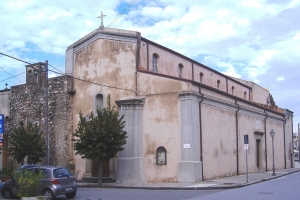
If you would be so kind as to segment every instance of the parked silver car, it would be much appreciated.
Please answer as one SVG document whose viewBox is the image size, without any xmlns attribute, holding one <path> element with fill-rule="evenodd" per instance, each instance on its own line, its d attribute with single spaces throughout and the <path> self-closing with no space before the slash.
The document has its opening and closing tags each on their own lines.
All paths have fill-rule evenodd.
<svg viewBox="0 0 300 200">
<path fill-rule="evenodd" d="M 68 168 L 64 167 L 50 166 L 42 166 L 38 167 L 32 167 L 25 170 L 36 172 L 38 172 L 38 170 L 42 170 L 42 172 L 46 177 L 42 179 L 40 184 L 37 189 L 37 194 L 43 194 L 45 197 L 45 199 L 53 200 L 56 196 L 60 195 L 64 195 L 68 198 L 73 198 L 76 196 L 77 188 L 77 183 L 75 177 L 71 173 Z M 1 189 L 1 194 L 4 198 L 8 199 L 16 197 L 14 190 L 17 186 L 15 180 L 13 179 L 4 183 Z M 22 173 L 21 171 L 16 173 Z"/>
</svg>

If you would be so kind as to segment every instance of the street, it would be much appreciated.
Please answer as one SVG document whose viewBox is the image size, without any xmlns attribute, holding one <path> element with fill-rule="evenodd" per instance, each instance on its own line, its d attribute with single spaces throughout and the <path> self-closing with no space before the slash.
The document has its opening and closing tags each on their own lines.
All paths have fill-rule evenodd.
<svg viewBox="0 0 300 200">
<path fill-rule="evenodd" d="M 150 200 L 180 200 L 184 199 L 195 200 L 199 199 L 210 200 L 253 200 L 251 199 L 260 200 L 278 200 L 289 199 L 287 200 L 299 199 L 300 191 L 299 192 L 300 178 L 300 172 L 299 172 L 271 180 L 260 183 L 255 184 L 240 188 L 235 189 L 215 190 L 156 190 L 134 189 L 101 188 L 79 188 L 76 195 L 75 199 L 90 200 L 114 200 L 118 199 L 127 200 L 137 199 Z M 57 200 L 68 199 L 62 195 L 57 197 Z"/>
</svg>

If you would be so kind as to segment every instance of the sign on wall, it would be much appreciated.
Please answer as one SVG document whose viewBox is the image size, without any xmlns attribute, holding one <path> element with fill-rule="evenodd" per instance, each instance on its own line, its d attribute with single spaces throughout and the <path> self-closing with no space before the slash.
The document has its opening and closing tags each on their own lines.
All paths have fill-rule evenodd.
<svg viewBox="0 0 300 200">
<path fill-rule="evenodd" d="M 4 127 L 4 115 L 2 114 L 0 114 L 0 147 L 4 146 L 3 145 L 3 141 Z"/>
<path fill-rule="evenodd" d="M 3 134 L 4 132 L 4 115 L 2 114 L 0 114 L 0 134 Z"/>
</svg>

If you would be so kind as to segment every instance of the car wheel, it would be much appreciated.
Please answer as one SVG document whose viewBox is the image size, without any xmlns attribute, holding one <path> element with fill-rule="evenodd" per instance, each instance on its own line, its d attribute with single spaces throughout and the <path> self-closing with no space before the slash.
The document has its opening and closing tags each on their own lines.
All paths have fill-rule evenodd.
<svg viewBox="0 0 300 200">
<path fill-rule="evenodd" d="M 13 194 L 11 190 L 7 188 L 3 190 L 5 191 L 2 192 L 2 196 L 6 199 L 10 199 L 13 198 Z"/>
<path fill-rule="evenodd" d="M 55 197 L 53 193 L 50 189 L 47 189 L 43 191 L 43 195 L 44 195 L 46 200 L 54 200 L 55 198 Z"/>
<path fill-rule="evenodd" d="M 72 193 L 67 193 L 64 195 L 68 198 L 72 198 L 71 199 L 75 197 L 76 196 L 76 192 L 70 192 Z"/>
</svg>

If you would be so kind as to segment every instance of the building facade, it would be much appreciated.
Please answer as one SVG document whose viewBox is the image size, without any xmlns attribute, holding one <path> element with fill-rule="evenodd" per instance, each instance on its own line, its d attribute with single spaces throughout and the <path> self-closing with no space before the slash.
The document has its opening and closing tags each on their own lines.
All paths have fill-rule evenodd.
<svg viewBox="0 0 300 200">
<path fill-rule="evenodd" d="M 9 122 L 8 129 L 5 135 L 8 136 L 10 132 L 21 124 L 25 124 L 28 120 L 35 124 L 37 124 L 44 133 L 49 145 L 46 145 L 46 153 L 49 158 L 49 163 L 53 165 L 56 164 L 67 166 L 74 171 L 72 136 L 73 127 L 72 118 L 72 100 L 73 96 L 72 85 L 72 78 L 67 76 L 62 76 L 49 79 L 48 94 L 48 105 L 45 104 L 46 97 L 45 78 L 45 63 L 38 63 L 26 66 L 26 84 L 14 86 L 8 91 L 9 96 L 6 100 L 4 105 L 8 111 L 5 114 L 6 118 L 6 122 Z M 13 163 L 19 165 L 6 156 L 3 160 L 2 166 Z M 48 109 L 48 127 L 46 132 L 45 121 L 45 110 Z M 8 137 L 4 141 L 4 145 L 8 146 Z M 42 162 L 47 164 L 46 158 Z"/>
<path fill-rule="evenodd" d="M 108 94 L 111 102 L 125 118 L 128 137 L 124 150 L 118 153 L 117 157 L 106 163 L 104 169 L 104 175 L 116 178 L 116 183 L 171 182 L 199 182 L 203 180 L 242 174 L 246 174 L 246 154 L 244 148 L 244 134 L 249 136 L 248 161 L 249 172 L 272 171 L 272 139 L 269 132 L 274 129 L 275 168 L 280 169 L 294 167 L 292 135 L 292 124 L 293 112 L 287 109 L 282 109 L 270 102 L 271 95 L 268 90 L 252 82 L 234 78 L 225 75 L 174 51 L 142 37 L 139 32 L 107 28 L 99 28 L 69 46 L 66 52 L 66 75 L 49 79 L 48 120 L 50 143 L 50 164 L 67 165 L 72 169 L 78 180 L 88 177 L 97 176 L 98 166 L 96 160 L 85 160 L 74 153 L 71 139 L 79 121 L 79 111 L 86 115 L 95 112 L 97 107 L 105 107 Z M 40 124 L 43 130 L 45 107 L 45 90 L 42 77 L 36 76 L 34 70 L 38 66 L 27 66 L 27 84 L 12 87 L 10 93 L 9 115 L 12 120 L 12 125 L 16 126 L 20 121 L 28 119 Z M 43 67 L 37 63 L 42 72 Z"/>
<path fill-rule="evenodd" d="M 99 28 L 68 47 L 66 54 L 66 73 L 74 78 L 74 89 L 76 93 L 73 99 L 73 115 L 74 131 L 79 119 L 79 111 L 86 115 L 95 110 L 99 103 L 105 107 L 106 98 L 110 93 L 112 102 L 115 102 L 121 114 L 125 114 L 126 128 L 128 135 L 127 143 L 116 159 L 112 160 L 109 164 L 110 175 L 116 177 L 116 181 L 132 183 L 143 182 L 196 182 L 209 179 L 246 173 L 244 143 L 243 139 L 245 134 L 249 136 L 249 171 L 255 172 L 272 170 L 272 141 L 270 135 L 271 128 L 275 131 L 275 165 L 277 169 L 293 167 L 292 150 L 292 122 L 293 112 L 269 104 L 270 96 L 269 91 L 254 83 L 229 77 L 187 57 L 144 38 L 138 32 L 106 28 Z M 84 160 L 75 155 L 75 169 L 79 179 L 85 176 L 90 176 L 93 169 L 93 161 Z"/>
</svg>

